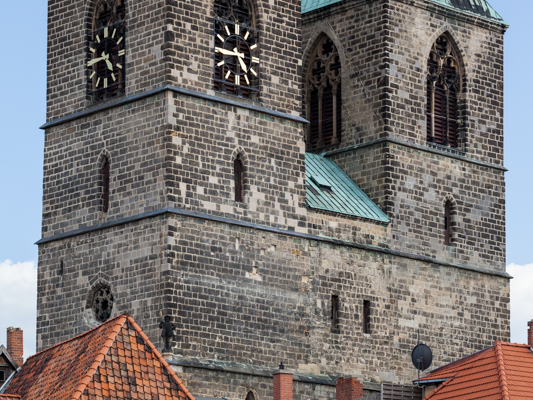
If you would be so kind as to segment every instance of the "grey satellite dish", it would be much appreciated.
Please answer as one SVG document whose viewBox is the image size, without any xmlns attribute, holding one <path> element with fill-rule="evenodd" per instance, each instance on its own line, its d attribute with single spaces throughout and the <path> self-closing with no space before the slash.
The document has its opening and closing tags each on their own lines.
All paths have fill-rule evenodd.
<svg viewBox="0 0 533 400">
<path fill-rule="evenodd" d="M 432 353 L 430 349 L 427 345 L 423 344 L 419 344 L 412 350 L 412 360 L 413 364 L 418 370 L 423 371 L 431 366 L 432 360 Z"/>
</svg>

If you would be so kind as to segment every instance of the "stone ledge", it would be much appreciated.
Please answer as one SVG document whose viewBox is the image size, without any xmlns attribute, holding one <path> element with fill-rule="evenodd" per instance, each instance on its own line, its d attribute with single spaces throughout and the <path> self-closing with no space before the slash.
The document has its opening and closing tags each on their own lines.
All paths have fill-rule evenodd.
<svg viewBox="0 0 533 400">
<path fill-rule="evenodd" d="M 78 112 L 47 122 L 39 128 L 43 130 L 92 115 L 109 109 L 121 106 L 153 96 L 168 91 L 193 97 L 250 110 L 253 111 L 300 123 L 306 124 L 310 123 L 304 118 L 273 110 L 263 107 L 222 97 L 210 95 L 182 88 L 172 85 L 167 85 L 154 89 L 131 96 L 126 97 L 92 107 L 82 111 Z"/>
<path fill-rule="evenodd" d="M 216 222 L 274 233 L 283 235 L 355 248 L 368 251 L 373 251 L 394 256 L 411 259 L 437 265 L 465 270 L 509 279 L 513 279 L 508 273 L 463 265 L 439 260 L 425 256 L 413 254 L 376 246 L 360 244 L 322 236 L 296 232 L 288 230 L 250 223 L 229 218 L 216 216 L 199 212 L 185 210 L 178 208 L 167 207 L 161 209 L 133 216 L 82 228 L 38 240 L 35 244 L 39 245 L 56 241 L 129 223 L 166 214 L 170 214 L 201 219 Z"/>
</svg>

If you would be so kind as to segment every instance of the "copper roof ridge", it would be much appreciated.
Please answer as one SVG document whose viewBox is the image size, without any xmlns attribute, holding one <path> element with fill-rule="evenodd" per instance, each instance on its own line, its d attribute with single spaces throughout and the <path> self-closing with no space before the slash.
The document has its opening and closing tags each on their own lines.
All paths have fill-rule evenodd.
<svg viewBox="0 0 533 400">
<path fill-rule="evenodd" d="M 502 344 L 500 341 L 496 340 L 494 345 L 496 354 L 497 366 L 498 371 L 500 388 L 502 397 L 502 400 L 509 400 L 509 395 L 506 376 L 505 367 L 503 357 Z"/>
<path fill-rule="evenodd" d="M 123 316 L 130 316 L 126 313 L 123 313 L 89 330 L 71 338 L 63 341 L 47 348 L 33 355 L 28 357 L 26 360 L 26 362 L 32 358 L 42 354 L 43 353 L 62 345 L 68 342 L 75 340 L 92 332 L 96 330 L 101 328 L 103 326 L 109 324 L 113 321 Z"/>
<path fill-rule="evenodd" d="M 113 344 L 118 334 L 124 325 L 127 319 L 132 318 L 125 314 L 121 314 L 115 318 L 106 322 L 105 325 L 116 319 L 118 321 L 107 338 L 103 346 L 98 352 L 94 361 L 87 371 L 85 375 L 81 380 L 80 383 L 74 392 L 71 397 L 72 400 L 76 400 L 80 398 L 88 384 L 89 384 L 102 361 L 104 360 L 105 356 Z M 123 320 L 119 323 L 121 317 Z M 102 324 L 98 327 L 102 327 L 104 324 Z"/>
<path fill-rule="evenodd" d="M 165 367 L 172 376 L 174 380 L 178 383 L 180 387 L 190 400 L 196 400 L 194 396 L 190 393 L 184 384 L 161 354 L 142 330 L 137 324 L 131 316 L 127 315 L 128 322 L 129 321 L 145 341 L 152 349 L 159 360 Z"/>
</svg>

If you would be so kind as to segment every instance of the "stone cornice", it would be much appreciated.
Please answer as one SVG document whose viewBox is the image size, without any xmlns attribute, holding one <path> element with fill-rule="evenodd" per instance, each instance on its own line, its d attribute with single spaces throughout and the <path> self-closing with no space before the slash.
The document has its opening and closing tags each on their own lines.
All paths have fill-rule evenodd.
<svg viewBox="0 0 533 400">
<path fill-rule="evenodd" d="M 347 152 L 355 151 L 359 149 L 385 143 L 391 143 L 419 150 L 424 152 L 431 153 L 459 160 L 489 168 L 500 170 L 505 172 L 509 170 L 503 166 L 478 160 L 470 158 L 459 152 L 452 152 L 445 149 L 440 149 L 436 147 L 430 147 L 408 142 L 396 138 L 392 138 L 384 137 L 386 138 L 381 138 L 371 141 L 359 144 L 349 146 L 326 152 L 324 156 L 331 156 Z"/>
<path fill-rule="evenodd" d="M 173 85 L 165 85 L 161 87 L 101 104 L 78 112 L 73 113 L 57 119 L 47 122 L 39 128 L 43 130 L 92 115 L 106 110 L 121 106 L 169 91 L 180 94 L 202 99 L 227 105 L 233 106 L 284 119 L 299 123 L 307 124 L 309 122 L 302 117 L 280 112 L 264 107 L 220 96 L 216 96 L 181 88 Z"/>
<path fill-rule="evenodd" d="M 169 214 L 200 219 L 268 232 L 283 235 L 348 247 L 400 257 L 425 262 L 431 264 L 454 268 L 489 275 L 497 276 L 508 279 L 513 278 L 505 272 L 496 271 L 438 260 L 427 256 L 418 255 L 376 246 L 360 244 L 327 237 L 296 232 L 290 230 L 266 226 L 237 220 L 231 218 L 221 217 L 199 212 L 170 207 L 167 207 L 149 212 L 86 227 L 41 239 L 35 243 L 40 245 L 72 237 L 106 229 L 142 220 L 147 218 L 151 218 Z"/>
</svg>

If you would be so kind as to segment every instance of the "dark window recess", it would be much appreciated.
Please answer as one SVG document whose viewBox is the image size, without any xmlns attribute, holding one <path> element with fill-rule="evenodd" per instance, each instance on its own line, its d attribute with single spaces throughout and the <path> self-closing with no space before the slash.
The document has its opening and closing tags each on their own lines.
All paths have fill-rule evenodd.
<svg viewBox="0 0 533 400">
<path fill-rule="evenodd" d="M 214 0 L 213 7 L 214 13 L 216 18 L 236 23 L 249 27 L 254 28 L 254 12 L 251 0 Z"/>
<path fill-rule="evenodd" d="M 59 274 L 61 277 L 64 273 L 64 264 L 63 260 L 60 261 L 59 270 Z"/>
<path fill-rule="evenodd" d="M 6 381 L 5 380 L 5 372 L 4 370 L 0 370 L 0 382 Z"/>
<path fill-rule="evenodd" d="M 339 299 L 338 295 L 332 295 L 331 298 L 331 325 L 332 333 L 334 330 L 338 330 L 339 326 Z"/>
<path fill-rule="evenodd" d="M 460 90 L 461 79 L 458 64 L 458 58 L 453 49 L 450 41 L 446 35 L 441 35 L 433 45 L 428 62 L 427 97 L 427 140 L 437 144 L 454 147 L 458 147 L 458 94 Z"/>
<path fill-rule="evenodd" d="M 451 205 L 450 201 L 447 201 L 445 205 L 444 218 L 444 244 L 448 247 L 451 243 Z"/>
<path fill-rule="evenodd" d="M 312 56 L 308 71 L 306 92 L 307 114 L 309 122 L 307 136 L 307 151 L 338 143 L 341 139 L 342 115 L 342 103 L 341 65 L 339 56 L 335 44 L 325 35 L 318 43 Z"/>
<path fill-rule="evenodd" d="M 364 300 L 363 303 L 363 333 L 370 334 L 370 301 L 368 300 Z"/>
<path fill-rule="evenodd" d="M 109 162 L 107 158 L 105 158 L 103 163 L 102 170 L 103 190 L 102 205 L 102 209 L 104 213 L 107 213 L 109 208 L 109 202 L 110 180 L 110 167 Z"/>
<path fill-rule="evenodd" d="M 243 200 L 243 165 L 241 160 L 238 156 L 234 161 L 234 172 L 235 194 L 235 201 L 242 202 Z"/>
<path fill-rule="evenodd" d="M 246 397 L 246 400 L 255 400 L 255 396 L 253 392 L 251 391 L 249 391 Z"/>
</svg>

